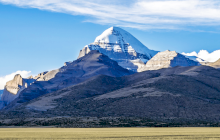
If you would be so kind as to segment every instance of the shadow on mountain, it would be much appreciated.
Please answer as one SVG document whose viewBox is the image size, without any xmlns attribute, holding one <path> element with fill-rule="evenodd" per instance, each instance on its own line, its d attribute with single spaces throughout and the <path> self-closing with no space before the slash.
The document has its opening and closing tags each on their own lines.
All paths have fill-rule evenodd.
<svg viewBox="0 0 220 140">
<path fill-rule="evenodd" d="M 130 71 L 119 66 L 118 63 L 112 60 L 108 57 L 107 56 L 102 54 L 97 51 L 91 51 L 90 53 L 81 58 L 77 59 L 77 60 L 70 63 L 66 63 L 66 65 L 57 70 L 54 70 L 50 72 L 48 72 L 44 74 L 40 74 L 39 77 L 38 81 L 36 81 L 21 92 L 18 98 L 17 98 L 4 108 L 3 110 L 7 110 L 14 107 L 43 95 L 49 93 L 65 88 L 69 86 L 77 84 L 82 82 L 94 76 L 101 75 L 105 75 L 115 77 L 125 76 L 126 75 L 132 74 L 134 73 Z M 47 81 L 42 81 L 47 79 L 51 79 Z"/>
<path fill-rule="evenodd" d="M 80 117 L 96 117 L 101 118 L 105 117 L 110 118 L 142 118 L 164 122 L 178 122 L 176 123 L 192 121 L 194 125 L 195 121 L 219 122 L 220 109 L 220 71 L 216 69 L 206 66 L 194 66 L 192 67 L 177 67 L 144 72 L 122 77 L 114 77 L 103 75 L 93 77 L 83 82 L 42 96 L 32 100 L 5 112 L 0 116 L 3 118 L 9 118 L 13 119 L 18 118 L 44 118 L 69 117 L 73 118 Z"/>
</svg>

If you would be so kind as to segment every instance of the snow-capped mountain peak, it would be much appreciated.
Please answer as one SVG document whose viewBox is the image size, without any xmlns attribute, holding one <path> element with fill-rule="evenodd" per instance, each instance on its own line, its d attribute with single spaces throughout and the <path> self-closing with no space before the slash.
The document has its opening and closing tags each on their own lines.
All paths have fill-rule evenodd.
<svg viewBox="0 0 220 140">
<path fill-rule="evenodd" d="M 122 51 L 123 52 L 133 53 L 134 51 L 140 53 L 144 53 L 148 55 L 150 57 L 152 57 L 150 53 L 151 51 L 138 40 L 136 38 L 126 31 L 118 27 L 112 27 L 106 30 L 99 36 L 95 39 L 94 43 L 101 44 L 101 43 L 106 44 L 115 44 L 115 49 L 114 51 L 118 52 Z M 120 46 L 117 46 L 118 45 Z"/>
<path fill-rule="evenodd" d="M 82 49 L 78 58 L 82 57 L 83 56 L 89 52 L 89 50 L 98 50 L 102 53 L 108 56 L 112 59 L 118 62 L 122 67 L 133 70 L 133 71 L 137 71 L 138 67 L 139 67 L 145 64 L 142 63 L 145 63 L 154 56 L 157 52 L 149 49 L 145 46 L 137 39 L 132 35 L 126 31 L 118 27 L 110 27 L 95 39 L 94 43 L 92 43 L 86 46 Z M 141 60 L 141 63 L 135 63 Z M 139 60 L 134 62 L 133 60 Z"/>
</svg>

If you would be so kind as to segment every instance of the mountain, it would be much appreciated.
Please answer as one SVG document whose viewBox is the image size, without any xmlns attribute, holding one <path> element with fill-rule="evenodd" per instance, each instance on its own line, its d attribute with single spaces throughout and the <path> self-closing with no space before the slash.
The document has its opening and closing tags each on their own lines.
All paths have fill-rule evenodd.
<svg viewBox="0 0 220 140">
<path fill-rule="evenodd" d="M 29 86 L 36 80 L 32 79 L 26 79 L 22 78 L 20 74 L 16 74 L 18 75 L 15 75 L 14 79 L 8 82 L 7 82 L 2 95 L 1 98 L 2 105 L 1 103 L 0 108 L 1 109 L 19 96 L 21 92 Z"/>
<path fill-rule="evenodd" d="M 12 81 L 7 82 L 0 103 L 0 126 L 43 126 L 78 127 L 141 126 L 177 126 L 190 125 L 197 126 L 202 123 L 213 126 L 220 125 L 220 70 L 215 68 L 220 66 L 220 60 L 213 63 L 209 63 L 209 66 L 200 65 L 200 63 L 192 60 L 183 55 L 173 51 L 156 52 L 147 48 L 129 33 L 117 27 L 111 27 L 96 38 L 94 43 L 86 46 L 81 50 L 78 59 L 72 62 L 65 62 L 61 68 L 55 70 L 43 72 L 34 77 L 24 78 L 17 74 Z M 139 73 L 133 72 L 138 71 Z"/>
<path fill-rule="evenodd" d="M 0 109 L 4 107 L 4 102 L 2 101 L 1 100 L 2 95 L 4 91 L 5 90 L 0 90 Z"/>
<path fill-rule="evenodd" d="M 140 71 L 138 72 L 149 70 L 157 70 L 159 69 L 172 67 L 179 66 L 197 66 L 201 64 L 190 59 L 185 57 L 185 56 L 178 53 L 174 51 L 170 51 L 168 50 L 166 51 L 157 53 L 154 57 L 147 62 L 145 66 L 137 70 Z"/>
<path fill-rule="evenodd" d="M 102 54 L 95 50 L 96 51 L 91 51 L 83 57 L 80 58 L 72 62 L 66 63 L 65 62 L 65 66 L 61 67 L 60 69 L 42 73 L 38 75 L 38 76 L 34 78 L 39 80 L 34 82 L 31 86 L 29 86 L 21 92 L 18 98 L 17 98 L 13 101 L 7 106 L 4 108 L 7 109 L 12 108 L 26 102 L 38 97 L 47 93 L 49 93 L 80 83 L 92 77 L 99 75 L 105 75 L 115 77 L 119 77 L 127 75 L 133 74 L 133 72 L 123 68 L 117 64 L 118 63 L 112 60 L 108 57 L 106 55 Z M 48 79 L 50 80 L 45 80 Z"/>
<path fill-rule="evenodd" d="M 143 126 L 147 122 L 151 127 L 153 122 L 173 123 L 181 124 L 183 123 L 196 125 L 199 122 L 216 123 L 220 121 L 219 114 L 220 116 L 220 71 L 214 68 L 205 66 L 180 67 L 167 68 L 151 71 L 146 71 L 122 77 L 113 77 L 104 75 L 100 75 L 90 78 L 83 82 L 42 96 L 0 113 L 1 122 L 8 125 L 12 124 L 16 124 L 36 126 L 40 124 L 53 125 L 60 124 L 62 126 L 70 125 L 68 127 L 82 125 L 82 127 L 87 127 L 92 124 L 113 126 L 122 126 L 118 123 L 126 123 L 128 127 L 133 124 Z M 81 121 L 80 117 L 85 117 Z M 26 118 L 22 120 L 18 118 Z M 7 118 L 7 122 L 3 120 Z M 145 122 L 141 120 L 144 118 Z"/>
<path fill-rule="evenodd" d="M 92 50 L 99 50 L 99 52 L 104 54 L 108 56 L 110 58 L 118 62 L 119 65 L 127 69 L 135 71 L 142 66 L 156 54 L 158 52 L 149 49 L 145 46 L 138 40 L 136 38 L 126 31 L 120 28 L 116 27 L 111 27 L 103 32 L 102 34 L 95 39 L 94 43 L 92 43 L 84 47 L 80 52 L 78 58 L 82 57 L 83 56 Z"/>
<path fill-rule="evenodd" d="M 1 98 L 1 97 L 3 93 L 4 90 L 0 90 L 0 100 Z"/>
<path fill-rule="evenodd" d="M 214 62 L 218 60 L 219 58 L 220 60 L 220 50 L 212 51 L 214 52 L 210 53 L 206 50 L 200 50 L 199 53 L 194 52 L 196 51 L 189 53 L 182 53 L 183 55 L 188 56 L 192 58 L 192 57 L 196 58 L 199 62 Z"/>
<path fill-rule="evenodd" d="M 199 64 L 210 63 L 202 59 L 195 56 L 190 56 L 184 55 L 184 53 L 181 54 L 185 56 L 185 57 L 197 62 L 201 63 Z"/>
<path fill-rule="evenodd" d="M 217 61 L 209 64 L 209 66 L 220 69 L 220 59 L 217 60 Z"/>
</svg>

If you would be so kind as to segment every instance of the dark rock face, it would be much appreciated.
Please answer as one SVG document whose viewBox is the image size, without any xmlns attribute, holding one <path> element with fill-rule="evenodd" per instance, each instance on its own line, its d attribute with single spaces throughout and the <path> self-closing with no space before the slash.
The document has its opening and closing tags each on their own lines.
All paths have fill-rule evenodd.
<svg viewBox="0 0 220 140">
<path fill-rule="evenodd" d="M 190 67 L 177 67 L 144 72 L 122 77 L 114 77 L 102 75 L 93 77 L 79 84 L 75 85 L 47 94 L 16 107 L 6 112 L 5 116 L 12 116 L 8 114 L 13 114 L 13 117 L 32 117 L 37 118 L 65 116 L 74 117 L 117 117 L 147 118 L 159 121 L 196 121 L 219 122 L 220 109 L 220 71 L 216 69 L 206 66 L 194 66 Z"/>
<path fill-rule="evenodd" d="M 5 90 L 0 90 L 0 100 L 2 95 L 4 91 Z"/>
<path fill-rule="evenodd" d="M 118 77 L 128 75 L 133 73 L 128 70 L 123 68 L 117 64 L 118 63 L 114 61 L 109 58 L 105 55 L 102 54 L 97 51 L 91 51 L 90 53 L 81 58 L 76 60 L 71 63 L 69 63 L 65 66 L 64 66 L 57 70 L 56 71 L 55 76 L 53 71 L 49 72 L 45 74 L 53 73 L 54 78 L 51 79 L 47 81 L 37 81 L 35 82 L 30 86 L 22 91 L 17 99 L 15 99 L 12 103 L 8 105 L 5 109 L 7 109 L 11 108 L 20 104 L 31 100 L 47 93 L 50 93 L 67 87 L 73 85 L 80 83 L 94 76 L 101 75 L 106 75 L 114 77 Z M 42 74 L 38 77 L 44 78 L 41 77 Z M 50 77 L 52 76 L 48 75 L 46 75 Z"/>
</svg>

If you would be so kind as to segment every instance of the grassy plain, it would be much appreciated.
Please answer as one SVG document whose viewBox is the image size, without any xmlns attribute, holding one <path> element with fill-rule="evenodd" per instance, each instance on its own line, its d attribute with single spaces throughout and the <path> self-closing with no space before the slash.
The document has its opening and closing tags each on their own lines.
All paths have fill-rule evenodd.
<svg viewBox="0 0 220 140">
<path fill-rule="evenodd" d="M 0 140 L 73 140 L 71 139 L 78 140 L 149 140 L 177 140 L 181 139 L 181 140 L 185 139 L 192 140 L 220 140 L 220 128 L 0 128 Z"/>
</svg>

